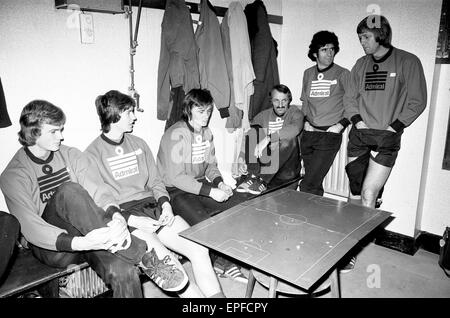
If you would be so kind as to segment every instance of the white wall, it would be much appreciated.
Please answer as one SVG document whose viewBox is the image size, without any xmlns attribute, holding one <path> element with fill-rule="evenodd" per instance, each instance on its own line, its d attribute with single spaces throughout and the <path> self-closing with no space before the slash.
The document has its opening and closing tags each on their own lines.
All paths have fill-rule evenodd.
<svg viewBox="0 0 450 318">
<path fill-rule="evenodd" d="M 366 1 L 344 0 L 340 1 L 326 0 L 315 1 L 305 0 L 283 0 L 283 16 L 284 20 L 282 36 L 281 79 L 293 90 L 294 101 L 298 101 L 300 97 L 303 70 L 313 64 L 307 57 L 308 46 L 314 33 L 321 30 L 329 30 L 334 32 L 338 35 L 341 49 L 334 62 L 350 69 L 358 58 L 364 54 L 359 44 L 356 32 L 356 26 L 363 18 L 372 12 L 367 7 L 375 1 Z M 405 131 L 402 140 L 402 144 L 396 164 L 386 185 L 383 197 L 383 209 L 394 213 L 395 220 L 387 227 L 388 230 L 414 237 L 415 226 L 418 213 L 418 202 L 428 117 L 429 105 L 424 113 Z M 416 54 L 423 64 L 430 98 L 441 5 L 441 0 L 399 0 L 395 1 L 387 0 L 380 0 L 375 2 L 389 21 L 393 30 L 393 45 Z"/>
<path fill-rule="evenodd" d="M 425 159 L 423 185 L 419 218 L 417 226 L 418 229 L 439 235 L 442 235 L 446 226 L 450 226 L 450 171 L 442 169 L 442 165 L 446 140 L 446 136 L 448 127 L 450 102 L 450 64 L 444 64 L 440 65 L 436 65 L 435 75 L 436 79 L 436 87 L 433 88 L 435 95 L 432 99 L 430 115 L 428 137 L 427 135 L 428 146 L 425 152 Z"/>
</svg>

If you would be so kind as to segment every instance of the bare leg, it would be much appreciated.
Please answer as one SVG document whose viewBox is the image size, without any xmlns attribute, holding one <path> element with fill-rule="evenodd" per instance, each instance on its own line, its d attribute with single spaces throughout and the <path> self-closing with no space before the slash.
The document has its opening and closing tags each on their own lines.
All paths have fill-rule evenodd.
<svg viewBox="0 0 450 318">
<path fill-rule="evenodd" d="M 213 269 L 207 248 L 179 236 L 178 233 L 188 228 L 189 226 L 184 219 L 176 215 L 173 223 L 170 227 L 166 226 L 158 233 L 158 236 L 165 246 L 187 257 L 191 261 L 196 282 L 200 289 L 206 297 L 209 297 L 222 292 L 221 288 L 216 275 Z"/>
<path fill-rule="evenodd" d="M 363 185 L 361 193 L 362 205 L 372 208 L 375 208 L 375 205 L 379 191 L 383 187 L 387 180 L 392 170 L 392 168 L 381 165 L 372 160 L 372 157 L 369 161 L 369 165 L 365 179 Z"/>
</svg>

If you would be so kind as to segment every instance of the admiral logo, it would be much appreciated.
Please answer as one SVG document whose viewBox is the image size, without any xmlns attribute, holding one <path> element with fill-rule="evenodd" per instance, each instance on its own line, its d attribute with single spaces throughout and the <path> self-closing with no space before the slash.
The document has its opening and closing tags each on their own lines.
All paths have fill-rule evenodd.
<svg viewBox="0 0 450 318">
<path fill-rule="evenodd" d="M 279 130 L 283 127 L 284 121 L 281 117 L 277 117 L 275 121 L 269 121 L 269 134 L 271 134 Z"/>
<path fill-rule="evenodd" d="M 117 157 L 108 158 L 107 160 L 112 173 L 114 179 L 118 180 L 129 177 L 133 175 L 139 174 L 139 169 L 137 160 L 137 156 L 143 153 L 142 148 L 132 152 L 125 154 L 123 149 L 121 146 L 117 146 L 115 150 Z"/>
<path fill-rule="evenodd" d="M 195 141 L 192 145 L 192 164 L 200 164 L 206 161 L 206 153 L 209 152 L 210 143 L 208 140 L 204 141 L 202 140 L 202 136 L 200 135 L 196 135 L 194 139 Z"/>
<path fill-rule="evenodd" d="M 374 64 L 373 68 L 373 72 L 366 72 L 365 77 L 365 82 L 364 87 L 366 91 L 379 90 L 385 90 L 386 78 L 387 80 L 388 72 L 386 71 L 378 71 L 379 69 L 379 65 L 375 64 Z"/>
<path fill-rule="evenodd" d="M 317 80 L 313 81 L 311 81 L 311 85 L 310 96 L 308 97 L 329 97 L 330 93 L 331 85 L 335 85 L 337 84 L 337 80 L 325 80 L 323 79 L 324 77 L 323 73 L 319 73 L 317 77 Z"/>
<path fill-rule="evenodd" d="M 70 176 L 67 168 L 63 168 L 56 172 L 53 172 L 53 168 L 49 165 L 45 165 L 42 169 L 45 174 L 37 179 L 40 191 L 40 198 L 42 203 L 48 202 L 52 197 L 56 191 L 57 188 L 63 183 L 70 181 Z"/>
</svg>

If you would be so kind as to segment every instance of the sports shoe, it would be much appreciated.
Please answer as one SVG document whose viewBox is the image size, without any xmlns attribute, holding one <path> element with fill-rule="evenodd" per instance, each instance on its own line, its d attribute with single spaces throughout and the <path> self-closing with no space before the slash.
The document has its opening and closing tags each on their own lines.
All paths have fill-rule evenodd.
<svg viewBox="0 0 450 318">
<path fill-rule="evenodd" d="M 227 268 L 225 268 L 220 264 L 215 263 L 214 265 L 214 269 L 216 273 L 219 277 L 228 278 L 242 283 L 247 284 L 248 280 L 245 276 L 241 271 L 239 267 L 234 264 L 230 263 Z"/>
<path fill-rule="evenodd" d="M 257 177 L 253 174 L 250 176 L 243 182 L 237 187 L 236 191 L 242 193 L 250 193 L 256 195 L 260 194 L 266 190 L 267 190 L 267 187 L 265 183 L 260 177 Z"/>
<path fill-rule="evenodd" d="M 248 175 L 244 180 L 236 189 L 237 192 L 244 193 L 248 193 L 249 186 L 253 183 L 256 178 L 253 174 L 252 175 Z"/>
<path fill-rule="evenodd" d="M 142 263 L 144 266 L 143 270 L 147 276 L 148 276 L 161 288 L 166 291 L 178 291 L 182 289 L 188 282 L 188 277 L 185 273 L 178 261 L 170 254 L 167 255 L 161 260 L 158 258 L 154 249 L 144 255 L 142 259 Z"/>
<path fill-rule="evenodd" d="M 375 205 L 375 208 L 380 208 L 382 203 L 383 203 L 383 200 L 381 198 L 377 198 Z"/>
<path fill-rule="evenodd" d="M 353 270 L 355 266 L 356 262 L 356 257 L 352 257 L 348 263 L 341 269 L 340 268 L 340 273 L 347 273 Z"/>
<path fill-rule="evenodd" d="M 247 191 L 252 194 L 257 195 L 261 194 L 263 192 L 268 189 L 267 188 L 266 183 L 259 177 L 255 177 L 257 178 L 254 178 L 252 183 L 249 186 Z"/>
</svg>

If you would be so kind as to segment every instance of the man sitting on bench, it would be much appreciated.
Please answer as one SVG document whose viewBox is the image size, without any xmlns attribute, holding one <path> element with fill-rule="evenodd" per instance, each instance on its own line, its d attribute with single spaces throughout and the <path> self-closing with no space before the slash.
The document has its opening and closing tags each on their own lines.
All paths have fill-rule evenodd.
<svg viewBox="0 0 450 318">
<path fill-rule="evenodd" d="M 142 288 L 139 277 L 138 266 L 157 283 L 162 281 L 163 289 L 175 291 L 183 288 L 188 283 L 182 272 L 173 266 L 168 270 L 161 271 L 159 264 L 154 264 L 145 241 L 131 234 L 116 202 L 96 170 L 83 153 L 75 148 L 62 145 L 65 116 L 61 109 L 46 101 L 36 100 L 27 104 L 22 111 L 20 118 L 19 142 L 23 145 L 16 153 L 0 176 L 0 186 L 9 210 L 19 220 L 22 232 L 29 245 L 34 256 L 47 265 L 62 268 L 87 261 L 92 268 L 113 291 L 113 297 L 142 297 Z"/>
<path fill-rule="evenodd" d="M 301 167 L 300 163 L 298 137 L 303 127 L 303 122 L 304 114 L 296 107 L 290 107 L 292 96 L 291 92 L 287 86 L 280 84 L 273 87 L 270 93 L 270 96 L 273 107 L 259 112 L 252 121 L 252 127 L 246 135 L 245 140 L 242 144 L 243 148 L 239 157 L 239 173 L 243 175 L 247 175 L 246 179 L 237 187 L 236 191 L 243 193 L 259 194 L 265 191 L 270 183 L 270 186 L 277 186 L 292 180 L 299 176 Z"/>
</svg>

